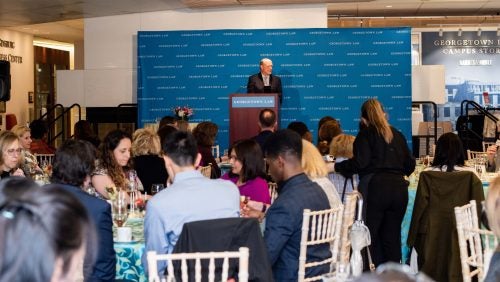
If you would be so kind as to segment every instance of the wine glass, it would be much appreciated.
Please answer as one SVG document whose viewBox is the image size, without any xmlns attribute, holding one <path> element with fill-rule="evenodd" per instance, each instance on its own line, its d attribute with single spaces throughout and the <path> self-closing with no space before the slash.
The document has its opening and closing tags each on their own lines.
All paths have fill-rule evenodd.
<svg viewBox="0 0 500 282">
<path fill-rule="evenodd" d="M 125 195 L 123 191 L 119 191 L 117 196 L 115 200 L 112 202 L 113 214 L 113 219 L 115 223 L 118 227 L 122 227 L 123 225 L 126 221 L 128 216 L 127 201 Z"/>
<path fill-rule="evenodd" d="M 152 184 L 151 188 L 151 192 L 152 196 L 153 196 L 158 193 L 162 190 L 164 189 L 164 185 L 162 184 Z"/>
<path fill-rule="evenodd" d="M 341 262 L 337 263 L 336 276 L 337 280 L 336 281 L 342 282 L 347 280 L 349 278 L 350 274 L 350 265 L 347 263 L 339 263 Z"/>
</svg>

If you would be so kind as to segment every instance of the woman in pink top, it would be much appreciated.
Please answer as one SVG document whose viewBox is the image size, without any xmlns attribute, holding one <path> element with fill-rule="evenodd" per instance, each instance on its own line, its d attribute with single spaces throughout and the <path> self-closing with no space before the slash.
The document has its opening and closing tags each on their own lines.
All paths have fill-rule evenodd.
<svg viewBox="0 0 500 282">
<path fill-rule="evenodd" d="M 265 175 L 263 155 L 258 143 L 252 139 L 245 139 L 234 144 L 229 153 L 232 168 L 230 173 L 226 173 L 222 178 L 233 182 L 238 186 L 241 196 L 246 196 L 250 198 L 250 200 L 267 204 L 271 204 L 270 195 L 267 182 L 265 179 Z"/>
</svg>

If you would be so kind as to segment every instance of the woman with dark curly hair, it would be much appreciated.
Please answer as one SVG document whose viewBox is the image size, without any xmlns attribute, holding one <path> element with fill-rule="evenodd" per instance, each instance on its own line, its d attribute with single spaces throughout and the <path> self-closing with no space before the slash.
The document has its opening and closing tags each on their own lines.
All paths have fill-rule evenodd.
<svg viewBox="0 0 500 282">
<path fill-rule="evenodd" d="M 217 162 L 212 154 L 211 147 L 215 144 L 215 140 L 218 132 L 218 127 L 215 123 L 209 122 L 201 122 L 193 129 L 192 133 L 195 138 L 197 142 L 198 147 L 198 151 L 202 157 L 200 164 L 200 166 L 204 166 L 211 165 L 211 179 L 218 178 L 222 175 L 219 166 L 218 168 Z"/>
<path fill-rule="evenodd" d="M 131 169 L 130 161 L 131 155 L 131 135 L 121 130 L 113 130 L 106 135 L 98 150 L 98 159 L 95 171 L 92 174 L 92 185 L 101 196 L 109 200 L 110 197 L 106 188 L 116 188 L 117 191 L 122 190 L 128 190 L 129 179 L 133 180 L 136 187 L 142 190 L 142 185 L 137 177 L 135 170 Z"/>
</svg>

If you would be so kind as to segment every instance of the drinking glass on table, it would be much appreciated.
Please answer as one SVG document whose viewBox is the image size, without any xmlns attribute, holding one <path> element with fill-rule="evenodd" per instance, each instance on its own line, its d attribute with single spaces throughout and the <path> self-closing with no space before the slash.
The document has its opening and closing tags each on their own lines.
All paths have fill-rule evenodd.
<svg viewBox="0 0 500 282">
<path fill-rule="evenodd" d="M 125 222 L 126 222 L 128 216 L 127 199 L 127 198 L 124 191 L 119 191 L 115 200 L 113 200 L 112 204 L 113 214 L 113 218 L 114 222 L 118 227 L 122 227 Z"/>
<path fill-rule="evenodd" d="M 152 184 L 151 191 L 152 196 L 153 196 L 157 193 L 158 193 L 162 190 L 164 189 L 164 184 Z"/>
</svg>

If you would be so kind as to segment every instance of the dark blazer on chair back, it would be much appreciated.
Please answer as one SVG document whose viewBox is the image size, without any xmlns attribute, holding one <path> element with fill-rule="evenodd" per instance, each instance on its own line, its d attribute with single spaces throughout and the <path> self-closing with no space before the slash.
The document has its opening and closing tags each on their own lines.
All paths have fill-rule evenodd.
<svg viewBox="0 0 500 282">
<path fill-rule="evenodd" d="M 454 211 L 454 207 L 465 205 L 471 200 L 484 201 L 484 194 L 481 181 L 473 172 L 467 171 L 447 172 L 425 171 L 420 174 L 418 186 L 407 243 L 411 247 L 415 247 L 418 255 L 419 269 L 435 280 L 440 282 L 451 281 L 462 281 L 459 247 Z"/>
<path fill-rule="evenodd" d="M 197 221 L 184 224 L 182 231 L 173 251 L 173 253 L 183 253 L 204 252 L 237 251 L 241 247 L 248 247 L 250 255 L 249 258 L 249 281 L 271 282 L 273 279 L 271 267 L 267 252 L 258 221 L 256 219 L 244 218 L 225 218 L 220 219 Z M 230 260 L 230 275 L 232 272 L 233 277 L 237 277 L 237 266 L 236 261 Z M 220 271 L 222 264 L 222 260 L 216 260 L 216 276 L 216 281 L 220 281 Z M 190 270 L 189 281 L 194 281 L 194 262 L 188 265 Z M 202 261 L 202 273 L 208 272 L 208 261 Z M 204 275 L 202 281 L 206 281 L 206 275 Z"/>
</svg>

